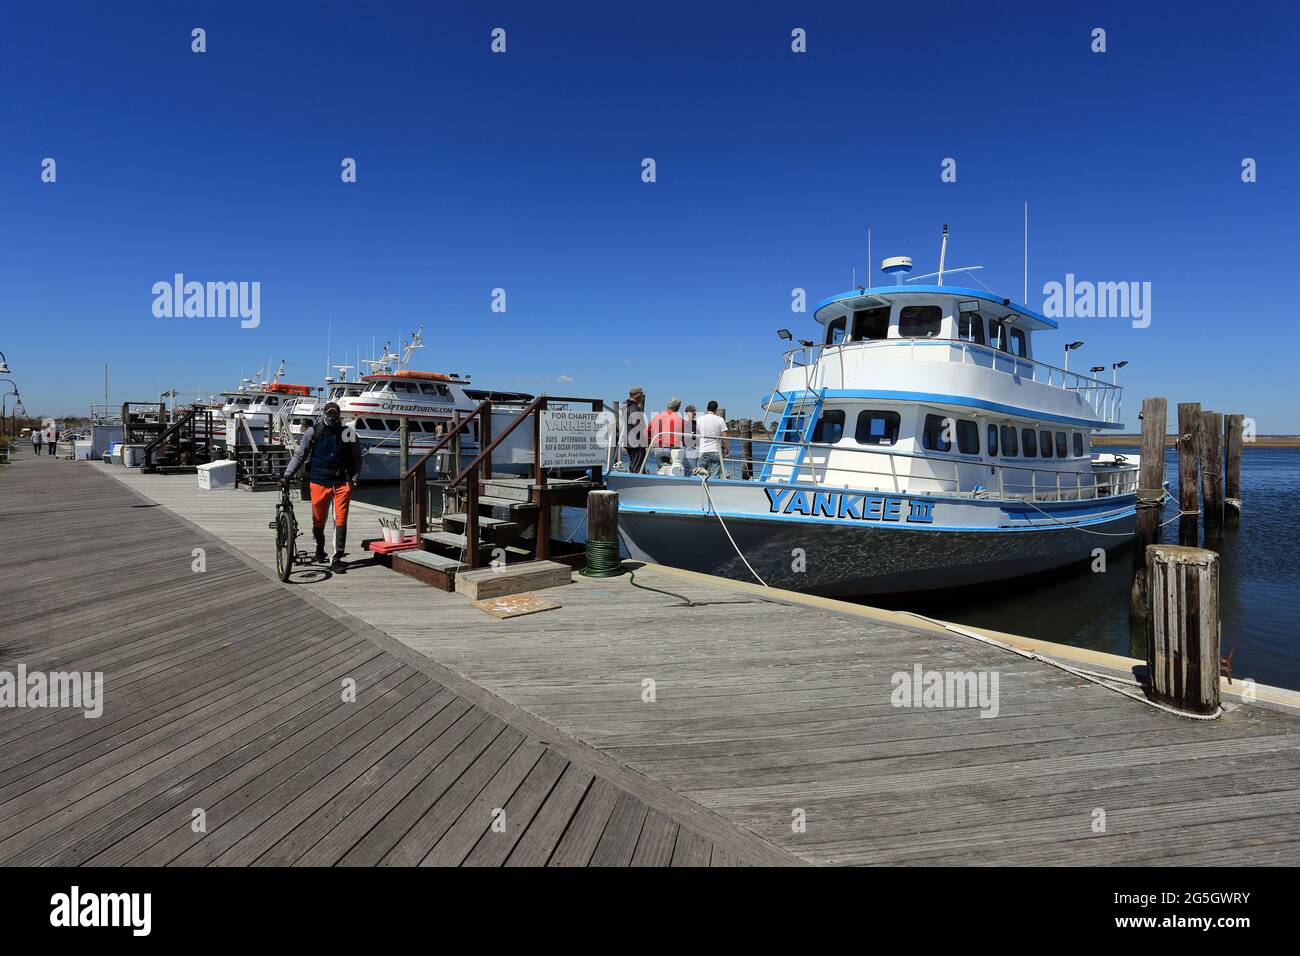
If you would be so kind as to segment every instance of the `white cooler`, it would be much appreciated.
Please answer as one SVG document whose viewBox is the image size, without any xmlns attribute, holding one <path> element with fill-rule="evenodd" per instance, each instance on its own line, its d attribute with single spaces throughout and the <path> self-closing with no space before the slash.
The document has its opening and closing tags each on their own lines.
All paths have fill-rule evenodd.
<svg viewBox="0 0 1300 956">
<path fill-rule="evenodd" d="M 232 460 L 223 460 L 197 466 L 198 486 L 201 490 L 218 490 L 228 488 L 234 488 L 236 480 L 236 462 Z"/>
</svg>

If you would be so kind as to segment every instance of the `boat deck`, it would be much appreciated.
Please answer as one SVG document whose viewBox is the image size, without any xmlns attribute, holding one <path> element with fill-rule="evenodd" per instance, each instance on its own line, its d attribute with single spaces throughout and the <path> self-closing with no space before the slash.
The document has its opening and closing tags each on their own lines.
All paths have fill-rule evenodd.
<svg viewBox="0 0 1300 956">
<path fill-rule="evenodd" d="M 560 609 L 503 621 L 364 559 L 332 579 L 306 569 L 284 587 L 272 577 L 271 496 L 199 491 L 194 478 L 151 475 L 105 465 L 25 459 L 0 474 L 0 511 L 10 546 L 0 560 L 6 596 L 0 664 L 105 670 L 107 710 L 98 722 L 55 712 L 0 712 L 0 862 L 336 863 L 559 862 L 570 845 L 578 862 L 743 862 L 754 864 L 1011 864 L 1292 863 L 1300 846 L 1300 715 L 1286 707 L 1240 706 L 1208 724 L 1167 715 L 1050 667 L 895 614 L 663 569 L 640 568 L 635 578 L 588 579 L 544 592 Z M 999 715 L 984 720 L 975 709 L 893 707 L 891 676 L 916 667 L 998 673 Z M 501 805 L 530 821 L 495 841 L 489 811 Z M 358 703 L 338 704 L 340 674 L 358 676 Z M 374 514 L 357 508 L 351 538 L 371 534 Z M 191 832 L 192 809 L 206 809 L 208 833 Z M 193 548 L 207 549 L 207 571 L 190 571 Z M 1125 660 L 1077 652 L 1098 667 Z"/>
</svg>

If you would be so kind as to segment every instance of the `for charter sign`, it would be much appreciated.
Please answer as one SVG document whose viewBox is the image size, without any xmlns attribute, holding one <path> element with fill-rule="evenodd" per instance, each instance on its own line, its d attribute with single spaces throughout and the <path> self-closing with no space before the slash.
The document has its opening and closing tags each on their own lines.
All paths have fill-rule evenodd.
<svg viewBox="0 0 1300 956">
<path fill-rule="evenodd" d="M 541 410 L 539 439 L 541 444 L 541 464 L 543 468 L 585 468 L 604 464 L 606 457 L 603 439 L 607 431 L 607 413 L 589 410 L 548 409 Z"/>
</svg>

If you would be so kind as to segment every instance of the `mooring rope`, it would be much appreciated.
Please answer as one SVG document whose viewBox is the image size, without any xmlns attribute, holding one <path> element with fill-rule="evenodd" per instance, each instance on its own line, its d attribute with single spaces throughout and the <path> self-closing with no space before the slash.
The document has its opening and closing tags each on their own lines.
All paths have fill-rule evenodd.
<svg viewBox="0 0 1300 956">
<path fill-rule="evenodd" d="M 1132 537 L 1132 533 L 1116 532 L 1108 532 L 1096 531 L 1062 521 L 1051 514 L 1040 508 L 1031 501 L 1024 499 L 1022 503 L 1025 504 L 1064 527 L 1084 533 L 1100 536 Z M 1158 527 L 1164 527 L 1188 513 L 1184 511 L 1161 523 Z M 1172 500 L 1172 496 L 1166 495 L 1161 501 L 1147 506 L 1155 507 L 1162 504 L 1166 501 Z M 1190 512 L 1192 515 L 1200 512 Z"/>
<path fill-rule="evenodd" d="M 1179 710 L 1153 700 L 1142 694 L 1133 692 L 1112 684 L 1119 684 L 1141 688 L 1142 684 L 1138 681 L 1079 668 L 1044 656 L 1036 652 L 1026 651 L 946 622 L 911 611 L 902 612 L 968 638 L 1005 650 L 1027 659 L 1047 664 L 1131 699 L 1176 716 L 1194 720 L 1215 720 L 1224 713 L 1221 705 L 1211 714 L 1195 714 Z"/>
<path fill-rule="evenodd" d="M 721 525 L 727 537 L 736 553 L 757 581 L 765 588 L 770 587 L 750 564 L 743 554 L 734 540 L 722 516 L 714 504 L 708 484 L 708 474 L 700 475 L 701 482 L 710 506 Z"/>
</svg>

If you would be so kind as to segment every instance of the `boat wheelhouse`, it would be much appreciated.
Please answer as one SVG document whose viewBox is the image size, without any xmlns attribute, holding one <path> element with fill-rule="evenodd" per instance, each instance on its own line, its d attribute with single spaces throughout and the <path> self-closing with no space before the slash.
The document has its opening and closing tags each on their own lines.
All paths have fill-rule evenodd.
<svg viewBox="0 0 1300 956">
<path fill-rule="evenodd" d="M 261 371 L 252 379 L 243 379 L 238 390 L 220 393 L 224 400 L 220 410 L 222 418 L 227 422 L 241 416 L 251 428 L 268 428 L 277 418 L 285 407 L 292 409 L 301 398 L 311 396 L 314 391 L 312 386 L 282 382 L 285 369 L 283 360 L 272 381 L 261 382 Z"/>
<path fill-rule="evenodd" d="M 825 299 L 814 310 L 821 335 L 787 352 L 777 381 L 762 406 L 777 421 L 765 453 L 745 461 L 733 436 L 721 479 L 675 474 L 610 473 L 609 485 L 620 492 L 620 521 L 626 547 L 635 558 L 808 592 L 846 596 L 907 593 L 971 585 L 1065 567 L 1131 541 L 1135 520 L 1137 459 L 1091 453 L 1093 434 L 1122 427 L 1120 386 L 1041 361 L 1040 337 L 1057 329 L 1055 322 L 1031 309 L 983 290 L 937 284 L 860 288 Z"/>
</svg>

